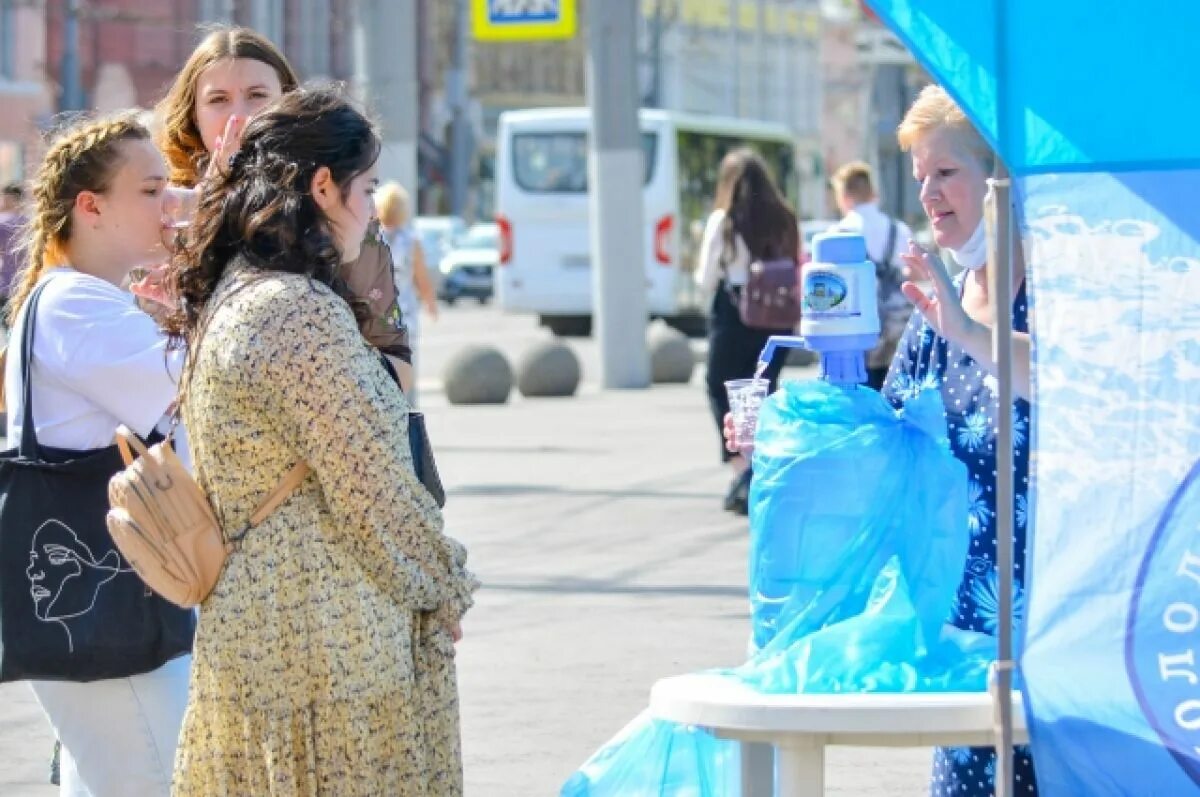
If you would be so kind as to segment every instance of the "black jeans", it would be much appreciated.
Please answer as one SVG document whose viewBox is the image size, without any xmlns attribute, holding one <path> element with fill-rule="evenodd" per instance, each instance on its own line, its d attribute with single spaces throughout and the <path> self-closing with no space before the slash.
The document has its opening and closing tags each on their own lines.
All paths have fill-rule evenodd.
<svg viewBox="0 0 1200 797">
<path fill-rule="evenodd" d="M 730 411 L 724 382 L 728 380 L 753 377 L 760 353 L 771 335 L 792 335 L 795 330 L 762 330 L 749 328 L 743 322 L 723 282 L 714 295 L 709 321 L 708 350 L 706 384 L 709 402 L 717 430 L 722 462 L 729 461 L 734 455 L 725 448 L 723 432 L 724 417 Z M 777 350 L 765 374 L 771 383 L 771 391 L 775 390 L 780 372 L 787 358 L 787 350 Z"/>
</svg>

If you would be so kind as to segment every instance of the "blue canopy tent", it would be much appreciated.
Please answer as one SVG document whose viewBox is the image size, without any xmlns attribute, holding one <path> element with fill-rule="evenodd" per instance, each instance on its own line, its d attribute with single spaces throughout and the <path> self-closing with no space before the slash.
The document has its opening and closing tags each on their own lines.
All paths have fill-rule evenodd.
<svg viewBox="0 0 1200 797">
<path fill-rule="evenodd" d="M 1200 485 L 1193 467 L 1200 458 L 1200 302 L 1200 62 L 1191 55 L 1200 42 L 1200 3 L 1183 0 L 1052 0 L 865 0 L 972 119 L 1014 177 L 1014 202 L 1002 166 L 993 184 L 993 301 L 1000 308 L 1009 306 L 1011 209 L 1015 207 L 1027 247 L 1034 340 L 1034 505 L 997 513 L 1001 617 L 1012 616 L 1012 525 L 1033 517 L 1026 571 L 1031 583 L 1023 632 L 1021 671 L 1039 784 L 1043 794 L 1200 794 L 1200 608 Z M 1001 724 L 997 794 L 1008 793 L 1011 728 L 1008 671 L 1002 663 L 996 681 Z M 999 506 L 1012 506 L 1012 419 L 1002 412 L 997 438 Z M 996 312 L 1001 407 L 1011 400 L 1008 312 Z M 1000 659 L 1011 659 L 1011 625 L 1000 623 Z"/>
</svg>

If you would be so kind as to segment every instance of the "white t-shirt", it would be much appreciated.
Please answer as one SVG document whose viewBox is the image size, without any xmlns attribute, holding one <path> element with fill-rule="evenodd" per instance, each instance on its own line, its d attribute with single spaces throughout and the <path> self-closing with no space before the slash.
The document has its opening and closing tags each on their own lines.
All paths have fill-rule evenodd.
<svg viewBox="0 0 1200 797">
<path fill-rule="evenodd" d="M 701 241 L 696 278 L 697 283 L 708 293 L 715 291 L 723 276 L 731 286 L 745 286 L 747 279 L 747 269 L 751 261 L 750 252 L 740 235 L 735 232 L 734 237 L 735 250 L 728 264 L 722 265 L 722 256 L 725 246 L 725 239 L 723 225 L 726 215 L 725 211 L 719 209 L 713 211 L 708 218 Z"/>
<path fill-rule="evenodd" d="M 873 202 L 859 204 L 836 225 L 836 229 L 848 232 L 858 232 L 864 237 L 868 258 L 876 262 L 885 263 L 902 266 L 900 255 L 907 251 L 912 235 L 910 228 L 902 221 L 896 220 L 896 232 L 892 252 L 883 252 L 887 245 L 891 219 Z"/>
<path fill-rule="evenodd" d="M 41 280 L 48 283 L 38 303 L 31 372 L 33 417 L 40 445 L 83 451 L 112 445 L 117 425 L 124 424 L 143 437 L 161 425 L 168 408 L 175 401 L 184 355 L 180 350 L 166 352 L 167 339 L 151 318 L 134 304 L 133 295 L 99 278 L 66 268 L 49 270 Z M 22 429 L 23 387 L 20 371 L 24 324 L 28 303 L 11 330 L 5 374 L 9 446 L 17 446 Z M 176 447 L 185 448 L 181 438 Z"/>
</svg>

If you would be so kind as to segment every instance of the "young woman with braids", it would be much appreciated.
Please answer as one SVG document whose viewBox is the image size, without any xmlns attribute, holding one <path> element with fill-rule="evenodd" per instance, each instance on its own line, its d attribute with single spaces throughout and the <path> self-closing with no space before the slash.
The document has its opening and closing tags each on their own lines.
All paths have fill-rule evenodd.
<svg viewBox="0 0 1200 797">
<path fill-rule="evenodd" d="M 173 259 L 167 291 L 181 300 L 166 328 L 190 353 L 180 402 L 189 431 L 196 474 L 226 528 L 241 528 L 259 499 L 300 459 L 313 470 L 298 490 L 262 524 L 252 528 L 229 558 L 218 585 L 201 607 L 191 693 L 176 763 L 175 794 L 393 795 L 400 797 L 452 797 L 462 792 L 454 644 L 477 582 L 465 569 L 466 549 L 443 534 L 439 508 L 413 473 L 407 438 L 407 401 L 365 340 L 336 275 L 341 263 L 356 258 L 374 211 L 372 194 L 380 140 L 368 120 L 335 90 L 296 89 L 250 119 L 230 164 L 205 188 L 195 220 Z"/>
<path fill-rule="evenodd" d="M 196 47 L 156 111 L 162 123 L 159 144 L 170 164 L 172 184 L 193 188 L 227 160 L 236 149 L 246 122 L 270 103 L 299 86 L 298 77 L 280 50 L 263 35 L 245 27 L 214 27 Z M 339 265 L 337 278 L 347 283 L 348 293 L 361 308 L 360 323 L 364 336 L 387 357 L 406 390 L 410 384 L 412 356 L 394 282 L 392 254 L 374 227 L 365 239 L 360 256 L 351 262 Z"/>
<path fill-rule="evenodd" d="M 44 285 L 38 300 L 31 367 L 33 417 L 40 445 L 76 451 L 110 447 L 117 425 L 124 424 L 144 436 L 164 427 L 168 410 L 175 399 L 183 355 L 167 351 L 167 339 L 150 317 L 135 307 L 130 294 L 119 288 L 131 269 L 162 261 L 167 255 L 162 242 L 163 189 L 168 179 L 165 165 L 148 132 L 130 115 L 82 123 L 66 131 L 50 147 L 34 179 L 26 267 L 18 277 L 9 307 L 11 352 L 20 352 L 27 305 L 36 286 Z M 61 794 L 76 797 L 165 795 L 169 792 L 174 753 L 187 696 L 190 656 L 183 655 L 148 673 L 91 682 L 32 682 L 32 687 L 62 745 Z M 19 356 L 10 356 L 5 366 L 4 383 L 9 406 L 7 434 L 10 440 L 21 438 L 23 389 Z M 51 556 L 42 565 L 45 572 L 55 564 Z"/>
</svg>

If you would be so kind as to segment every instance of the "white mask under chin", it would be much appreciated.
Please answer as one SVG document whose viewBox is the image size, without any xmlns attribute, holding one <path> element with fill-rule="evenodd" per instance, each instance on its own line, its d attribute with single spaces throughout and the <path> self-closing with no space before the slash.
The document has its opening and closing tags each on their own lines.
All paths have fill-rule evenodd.
<svg viewBox="0 0 1200 797">
<path fill-rule="evenodd" d="M 987 262 L 987 240 L 985 223 L 982 218 L 973 234 L 959 249 L 947 249 L 960 266 L 968 270 L 974 271 L 983 268 Z"/>
</svg>

